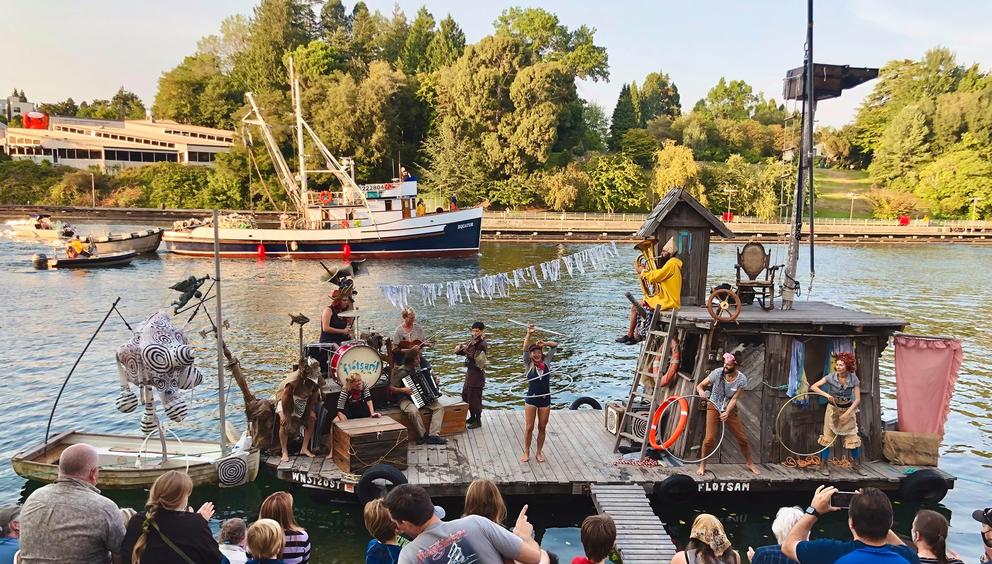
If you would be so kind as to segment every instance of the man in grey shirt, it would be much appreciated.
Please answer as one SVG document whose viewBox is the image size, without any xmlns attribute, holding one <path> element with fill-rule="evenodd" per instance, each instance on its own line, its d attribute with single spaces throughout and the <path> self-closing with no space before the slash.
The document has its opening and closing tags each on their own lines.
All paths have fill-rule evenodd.
<svg viewBox="0 0 992 564">
<path fill-rule="evenodd" d="M 64 450 L 59 458 L 59 476 L 56 481 L 33 492 L 24 503 L 20 519 L 21 533 L 20 556 L 22 564 L 61 562 L 72 562 L 101 564 L 121 561 L 119 555 L 125 532 L 124 522 L 117 504 L 102 496 L 95 486 L 99 475 L 98 454 L 91 445 L 75 444 Z"/>
<path fill-rule="evenodd" d="M 399 531 L 413 539 L 408 545 L 404 546 L 400 555 L 399 564 L 453 564 L 467 562 L 483 564 L 501 564 L 506 560 L 514 560 L 526 564 L 538 564 L 546 557 L 537 542 L 532 537 L 533 527 L 527 520 L 526 505 L 521 512 L 512 533 L 483 517 L 474 515 L 444 523 L 435 515 L 433 502 L 425 490 L 419 486 L 404 484 L 393 489 L 385 498 L 385 505 L 396 522 Z"/>
<path fill-rule="evenodd" d="M 697 395 L 707 397 L 706 386 L 712 386 L 712 390 L 709 394 L 706 417 L 706 429 L 701 451 L 702 460 L 696 473 L 701 476 L 705 474 L 705 459 L 717 445 L 718 429 L 721 422 L 735 437 L 749 469 L 755 476 L 760 474 L 752 459 L 748 438 L 738 415 L 737 404 L 742 393 L 747 387 L 747 377 L 738 369 L 738 361 L 734 353 L 723 353 L 724 365 L 714 370 L 696 386 Z"/>
</svg>

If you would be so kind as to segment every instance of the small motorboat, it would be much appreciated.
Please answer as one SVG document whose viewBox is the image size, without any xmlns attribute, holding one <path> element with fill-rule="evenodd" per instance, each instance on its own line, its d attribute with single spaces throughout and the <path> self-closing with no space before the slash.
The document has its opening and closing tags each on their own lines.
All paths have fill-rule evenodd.
<svg viewBox="0 0 992 564">
<path fill-rule="evenodd" d="M 59 221 L 52 221 L 50 215 L 44 214 L 34 216 L 30 219 L 9 220 L 5 223 L 9 228 L 13 230 L 15 236 L 27 239 L 46 240 L 52 240 L 67 239 L 73 236 L 75 232 L 75 228 L 70 224 Z"/>
<path fill-rule="evenodd" d="M 139 253 L 132 251 L 86 256 L 81 255 L 73 258 L 48 257 L 44 254 L 35 254 L 32 258 L 33 267 L 40 270 L 51 269 L 83 269 L 122 266 L 129 264 Z"/>
<path fill-rule="evenodd" d="M 59 457 L 66 448 L 73 444 L 84 443 L 93 446 L 98 452 L 100 469 L 97 487 L 109 490 L 149 488 L 158 476 L 169 470 L 185 470 L 196 486 L 222 484 L 223 480 L 238 478 L 248 482 L 253 481 L 257 476 L 259 465 L 259 450 L 252 450 L 235 457 L 223 457 L 217 442 L 193 440 L 179 442 L 175 439 L 165 440 L 166 458 L 163 462 L 159 438 L 148 440 L 142 437 L 86 433 L 71 431 L 52 437 L 47 443 L 30 448 L 13 456 L 11 462 L 14 471 L 21 477 L 49 484 L 57 479 Z"/>
<path fill-rule="evenodd" d="M 83 239 L 84 243 L 92 244 L 98 254 L 105 254 L 132 251 L 140 254 L 156 252 L 161 242 L 164 231 L 162 227 L 142 231 L 120 234 L 107 233 L 101 236 L 90 235 Z"/>
</svg>

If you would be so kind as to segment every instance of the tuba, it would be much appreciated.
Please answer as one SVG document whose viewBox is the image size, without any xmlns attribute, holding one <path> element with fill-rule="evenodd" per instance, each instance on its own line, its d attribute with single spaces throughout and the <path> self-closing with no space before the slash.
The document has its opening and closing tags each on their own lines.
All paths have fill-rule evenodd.
<svg viewBox="0 0 992 564">
<path fill-rule="evenodd" d="M 646 239 L 634 246 L 639 250 L 640 254 L 634 260 L 633 265 L 636 271 L 638 267 L 648 270 L 652 270 L 658 268 L 657 259 L 654 254 L 655 239 Z M 659 290 L 657 284 L 647 282 L 643 276 L 639 276 L 639 281 L 645 298 L 656 296 Z"/>
</svg>

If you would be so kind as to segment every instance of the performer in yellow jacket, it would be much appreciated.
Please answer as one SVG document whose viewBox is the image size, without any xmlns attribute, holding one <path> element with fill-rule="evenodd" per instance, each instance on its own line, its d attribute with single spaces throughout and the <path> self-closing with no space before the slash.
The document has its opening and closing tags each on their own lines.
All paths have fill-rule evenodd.
<svg viewBox="0 0 992 564">
<path fill-rule="evenodd" d="M 683 263 L 677 256 L 677 250 L 673 237 L 663 247 L 659 257 L 662 262 L 661 266 L 657 268 L 645 268 L 638 264 L 637 268 L 638 276 L 644 280 L 649 285 L 653 284 L 657 289 L 656 293 L 644 297 L 643 304 L 646 309 L 653 311 L 656 306 L 660 306 L 662 310 L 678 309 L 680 305 L 682 278 L 681 271 Z M 637 321 L 637 309 L 631 306 L 630 321 L 627 333 L 615 341 L 624 344 L 636 344 L 638 340 L 634 333 Z"/>
</svg>

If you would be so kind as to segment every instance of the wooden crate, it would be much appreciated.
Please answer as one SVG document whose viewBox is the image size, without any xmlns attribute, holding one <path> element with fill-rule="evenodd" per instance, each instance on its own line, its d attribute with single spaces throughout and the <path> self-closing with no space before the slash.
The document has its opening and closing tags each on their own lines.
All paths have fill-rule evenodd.
<svg viewBox="0 0 992 564">
<path fill-rule="evenodd" d="M 442 396 L 439 400 L 444 409 L 443 421 L 440 436 L 447 436 L 454 435 L 465 432 L 468 411 L 468 407 L 466 403 L 450 396 Z M 385 415 L 406 426 L 411 437 L 416 437 L 416 430 L 405 414 L 396 407 L 380 411 Z M 429 430 L 432 417 L 431 412 L 424 407 L 420 412 L 425 430 Z"/>
<path fill-rule="evenodd" d="M 407 455 L 408 433 L 405 426 L 388 417 L 355 419 L 333 423 L 333 447 L 332 458 L 336 465 L 344 472 L 359 474 L 375 464 L 389 464 L 401 470 L 407 469 Z"/>
</svg>

